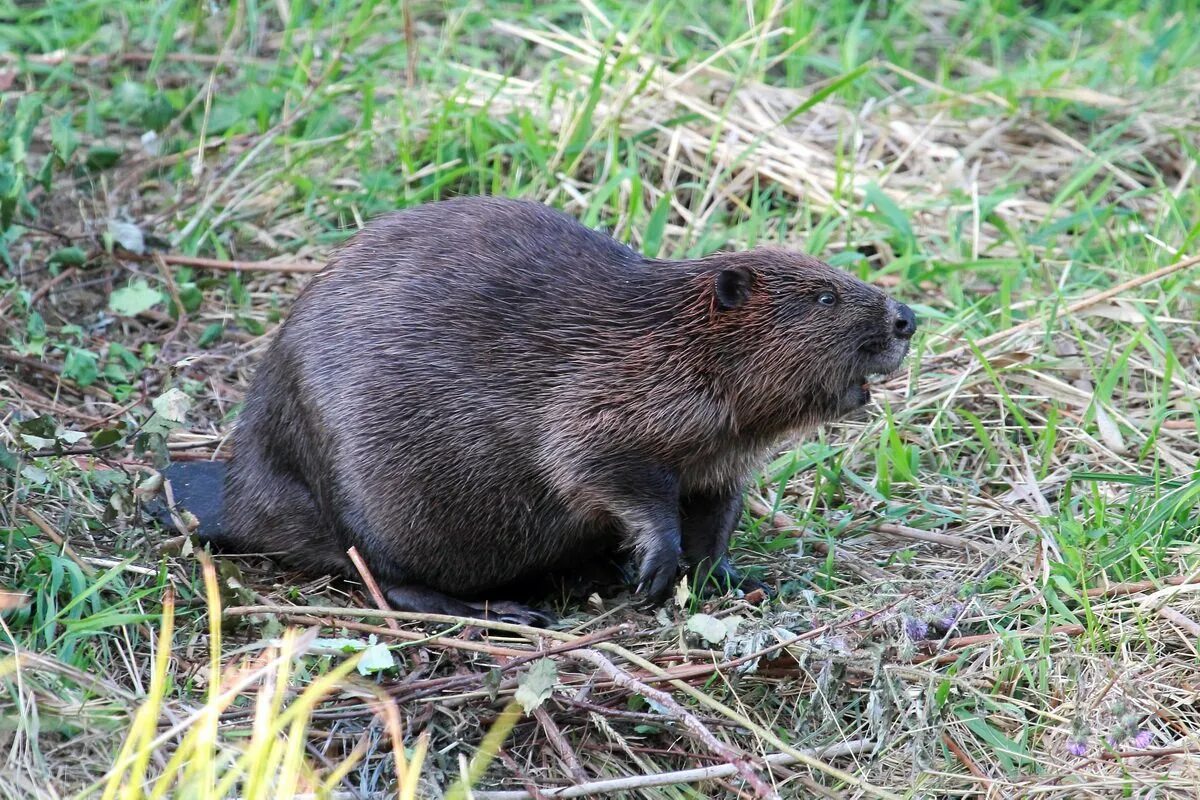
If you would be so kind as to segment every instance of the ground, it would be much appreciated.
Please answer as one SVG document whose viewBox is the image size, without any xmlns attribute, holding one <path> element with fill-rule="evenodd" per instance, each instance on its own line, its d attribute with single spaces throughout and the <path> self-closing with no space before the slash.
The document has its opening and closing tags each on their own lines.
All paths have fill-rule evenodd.
<svg viewBox="0 0 1200 800">
<path fill-rule="evenodd" d="M 1200 367 L 1200 175 L 1200 43 L 1192 4 L 920 0 L 864 3 L 478 2 L 49 2 L 0 5 L 0 642 L 0 795 L 7 797 L 396 797 L 437 797 L 469 768 L 477 797 L 622 779 L 606 792 L 622 797 L 1196 797 L 1200 792 L 1197 696 Z M 220 458 L 250 375 L 299 288 L 333 246 L 374 214 L 438 198 L 471 193 L 507 194 L 550 202 L 652 255 L 680 257 L 771 242 L 808 251 L 885 288 L 917 310 L 924 323 L 906 370 L 877 392 L 870 412 L 785 444 L 750 493 L 735 556 L 779 591 L 769 604 L 736 595 L 700 600 L 683 590 L 667 608 L 648 612 L 623 593 L 553 604 L 564 620 L 551 632 L 374 617 L 364 588 L 284 573 L 264 560 L 208 557 L 137 513 L 165 460 Z"/>
</svg>

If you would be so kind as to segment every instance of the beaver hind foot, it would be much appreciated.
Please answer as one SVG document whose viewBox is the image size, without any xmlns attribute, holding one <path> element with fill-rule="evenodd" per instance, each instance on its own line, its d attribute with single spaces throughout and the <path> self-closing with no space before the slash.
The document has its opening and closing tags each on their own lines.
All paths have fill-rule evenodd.
<svg viewBox="0 0 1200 800">
<path fill-rule="evenodd" d="M 389 605 L 395 610 L 415 613 L 448 615 L 537 627 L 548 627 L 556 621 L 555 617 L 542 611 L 512 601 L 467 601 L 458 599 L 429 588 L 412 584 L 387 588 L 384 593 Z"/>
</svg>

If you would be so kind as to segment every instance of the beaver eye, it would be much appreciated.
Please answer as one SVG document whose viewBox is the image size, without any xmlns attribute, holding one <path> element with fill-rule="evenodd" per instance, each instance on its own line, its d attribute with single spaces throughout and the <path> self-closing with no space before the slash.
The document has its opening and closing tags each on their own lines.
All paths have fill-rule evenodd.
<svg viewBox="0 0 1200 800">
<path fill-rule="evenodd" d="M 832 292 L 825 291 L 818 295 L 817 300 L 818 303 L 824 306 L 831 307 L 835 305 L 837 301 L 836 295 Z"/>
</svg>

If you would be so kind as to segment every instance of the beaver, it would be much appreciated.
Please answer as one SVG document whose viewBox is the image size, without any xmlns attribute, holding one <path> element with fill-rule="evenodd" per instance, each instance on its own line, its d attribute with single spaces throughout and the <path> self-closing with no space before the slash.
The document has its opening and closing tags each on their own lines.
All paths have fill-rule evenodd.
<svg viewBox="0 0 1200 800">
<path fill-rule="evenodd" d="M 769 246 L 687 260 L 652 259 L 542 203 L 466 196 L 422 205 L 378 218 L 348 239 L 303 290 L 259 366 L 235 425 L 220 530 L 209 526 L 206 538 L 224 550 L 275 553 L 303 571 L 355 575 L 346 550 L 355 545 L 396 609 L 543 624 L 548 617 L 522 604 L 487 601 L 491 592 L 596 555 L 615 542 L 630 548 L 637 566 L 638 592 L 653 603 L 666 599 L 683 568 L 717 588 L 748 586 L 727 555 L 750 477 L 783 438 L 862 407 L 871 399 L 867 377 L 899 369 L 918 324 L 913 311 L 874 287 L 807 255 Z"/>
</svg>

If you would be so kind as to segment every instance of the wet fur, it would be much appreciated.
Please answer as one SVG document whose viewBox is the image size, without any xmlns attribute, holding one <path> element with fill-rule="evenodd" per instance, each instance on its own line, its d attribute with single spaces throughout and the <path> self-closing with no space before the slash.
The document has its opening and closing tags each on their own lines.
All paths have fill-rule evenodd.
<svg viewBox="0 0 1200 800">
<path fill-rule="evenodd" d="M 495 588 L 585 558 L 614 543 L 631 544 L 640 560 L 644 588 L 658 597 L 672 584 L 680 558 L 721 570 L 748 479 L 780 438 L 840 415 L 861 402 L 853 385 L 863 374 L 899 364 L 888 326 L 894 305 L 882 292 L 807 256 L 773 248 L 685 261 L 651 260 L 543 205 L 498 199 L 468 198 L 421 206 L 379 219 L 354 236 L 304 290 L 260 366 L 238 421 L 227 482 L 225 530 L 216 544 L 237 550 L 275 553 L 304 570 L 352 574 L 344 551 L 354 544 L 384 585 L 416 588 L 412 606 L 425 608 L 426 590 L 459 598 L 487 596 Z M 829 288 L 841 298 L 833 309 L 812 300 Z"/>
</svg>

